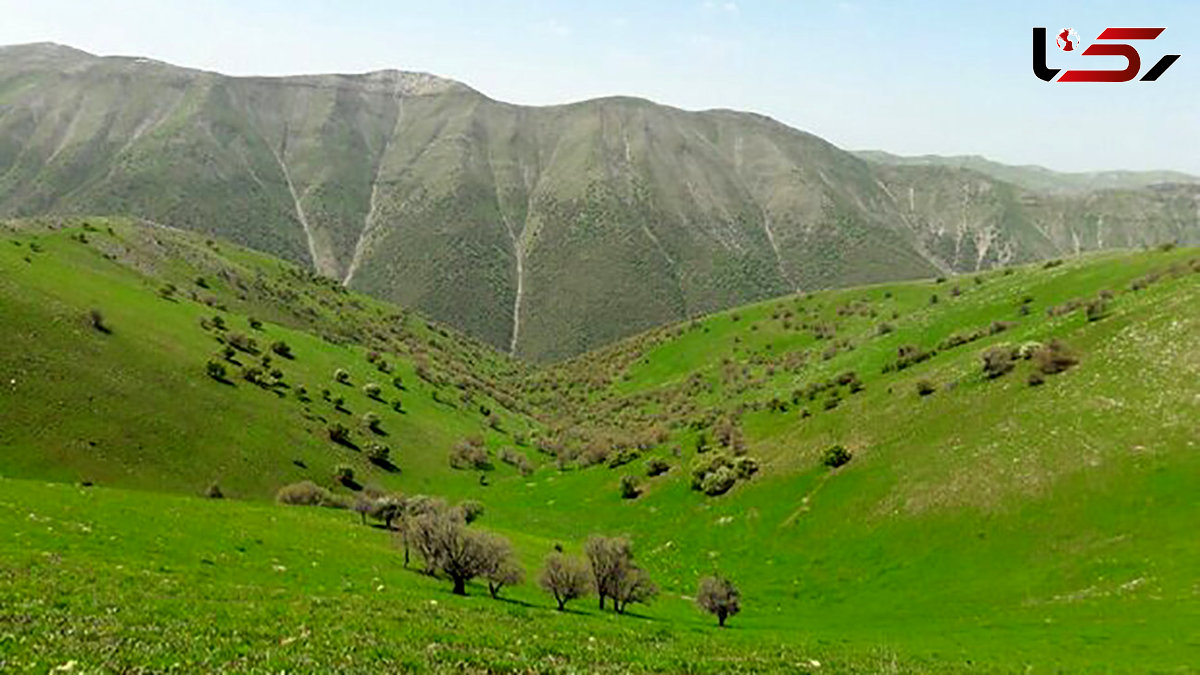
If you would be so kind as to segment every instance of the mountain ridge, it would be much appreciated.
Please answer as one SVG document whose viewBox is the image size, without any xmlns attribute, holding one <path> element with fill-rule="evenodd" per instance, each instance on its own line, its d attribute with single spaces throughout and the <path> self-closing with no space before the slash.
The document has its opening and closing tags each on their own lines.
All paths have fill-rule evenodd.
<svg viewBox="0 0 1200 675">
<path fill-rule="evenodd" d="M 0 216 L 55 214 L 130 215 L 222 237 L 311 267 L 342 283 L 418 310 L 523 358 L 540 361 L 561 359 L 671 321 L 794 291 L 955 273 L 1099 248 L 1200 241 L 1195 209 L 1200 193 L 1194 186 L 1065 194 L 1036 193 L 967 168 L 875 164 L 765 115 L 719 109 L 691 111 L 618 95 L 546 107 L 502 103 L 454 80 L 390 70 L 356 75 L 234 77 L 123 57 L 94 57 L 68 47 L 24 46 L 27 57 L 0 63 Z M 58 68 L 55 58 L 83 65 Z"/>
</svg>

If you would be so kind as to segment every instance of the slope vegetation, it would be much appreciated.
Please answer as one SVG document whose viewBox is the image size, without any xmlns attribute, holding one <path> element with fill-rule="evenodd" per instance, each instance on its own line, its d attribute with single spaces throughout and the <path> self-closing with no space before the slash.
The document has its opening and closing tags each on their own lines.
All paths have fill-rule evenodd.
<svg viewBox="0 0 1200 675">
<path fill-rule="evenodd" d="M 963 276 L 790 295 L 652 331 L 551 368 L 529 371 L 475 342 L 284 263 L 227 244 L 153 226 L 92 219 L 10 224 L 0 245 L 0 302 L 6 343 L 0 428 L 0 558 L 0 664 L 19 670 L 46 670 L 74 660 L 82 668 L 271 671 L 286 669 L 553 672 L 1187 672 L 1200 656 L 1196 625 L 1197 417 L 1200 251 L 1185 249 L 1111 253 Z M 478 583 L 459 599 L 445 582 L 406 571 L 392 535 L 343 511 L 265 504 L 279 485 L 306 478 L 346 496 L 360 492 L 333 477 L 338 464 L 351 465 L 358 483 L 485 504 L 481 527 L 508 536 L 530 577 L 556 544 L 573 553 L 591 533 L 626 534 L 662 593 L 654 603 L 621 617 L 583 600 L 564 615 L 530 582 L 495 602 Z M 223 357 L 232 333 L 289 345 L 294 358 L 274 357 L 262 385 L 243 379 L 251 357 L 236 348 L 228 385 L 207 375 L 206 363 Z M 743 612 L 722 632 L 691 605 L 698 577 L 715 571 L 733 578 L 743 590 Z M 523 474 L 501 460 L 475 470 L 452 470 L 448 455 L 467 436 L 480 436 L 489 459 L 520 452 L 533 464 Z M 382 357 L 405 386 L 375 400 L 360 387 L 381 377 Z M 372 442 L 390 445 L 395 467 L 379 468 L 361 452 Z M 328 425 L 341 421 L 357 449 L 329 441 Z M 850 460 L 832 470 L 822 460 L 840 445 Z M 198 497 L 215 480 L 233 501 Z M 378 414 L 385 437 L 361 424 L 365 412 Z M 185 626 L 204 626 L 204 640 L 185 639 Z M 334 381 L 340 367 L 353 385 Z"/>
</svg>

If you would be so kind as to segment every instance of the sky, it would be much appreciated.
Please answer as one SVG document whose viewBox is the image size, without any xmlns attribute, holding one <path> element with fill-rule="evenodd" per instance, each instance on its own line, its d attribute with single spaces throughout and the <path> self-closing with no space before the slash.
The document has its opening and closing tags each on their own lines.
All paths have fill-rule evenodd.
<svg viewBox="0 0 1200 675">
<path fill-rule="evenodd" d="M 727 108 L 757 112 L 818 135 L 846 149 L 880 149 L 899 154 L 979 154 L 1005 163 L 1042 165 L 1058 170 L 1171 169 L 1200 173 L 1200 2 L 892 2 L 793 0 L 483 1 L 317 0 L 93 0 L 0 0 L 0 44 L 52 41 L 104 55 L 135 55 L 235 75 L 279 75 L 324 72 L 360 72 L 389 68 L 424 71 L 459 80 L 496 99 L 541 106 L 609 95 L 633 95 L 688 109 Z M 1044 83 L 1031 71 L 1031 28 L 1045 25 L 1051 34 L 1073 27 L 1086 45 L 1106 27 L 1167 27 L 1158 40 L 1138 43 L 1144 73 L 1163 53 L 1182 56 L 1156 83 Z M 1049 67 L 1120 69 L 1122 58 L 1065 53 L 1049 44 Z"/>
</svg>

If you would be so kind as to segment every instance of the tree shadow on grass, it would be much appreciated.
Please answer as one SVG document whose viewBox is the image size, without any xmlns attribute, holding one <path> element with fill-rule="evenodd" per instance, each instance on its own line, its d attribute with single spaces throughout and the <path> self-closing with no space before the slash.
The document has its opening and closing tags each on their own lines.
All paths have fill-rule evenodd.
<svg viewBox="0 0 1200 675">
<path fill-rule="evenodd" d="M 491 598 L 490 593 L 484 588 L 485 597 L 486 596 L 499 602 L 515 605 L 531 609 L 536 609 L 545 608 L 541 605 L 538 605 L 514 598 L 501 595 L 499 597 Z"/>
<path fill-rule="evenodd" d="M 361 448 L 351 440 L 347 438 L 338 438 L 336 439 L 331 439 L 334 443 L 341 446 L 356 452 L 361 452 Z"/>
<path fill-rule="evenodd" d="M 400 468 L 388 459 L 384 458 L 370 458 L 371 463 L 381 469 L 390 473 L 396 473 L 400 472 Z"/>
</svg>

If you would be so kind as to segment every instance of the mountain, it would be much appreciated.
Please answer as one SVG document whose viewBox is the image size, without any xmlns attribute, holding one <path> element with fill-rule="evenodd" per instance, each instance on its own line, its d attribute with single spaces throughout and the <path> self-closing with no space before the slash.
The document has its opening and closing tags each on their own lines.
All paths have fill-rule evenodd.
<svg viewBox="0 0 1200 675">
<path fill-rule="evenodd" d="M 49 217 L 0 223 L 0 662 L 4 672 L 460 672 L 1188 673 L 1197 662 L 1198 438 L 1200 248 L 1105 252 L 960 276 L 791 294 L 654 329 L 552 366 L 529 367 L 451 329 L 287 262 L 208 236 L 126 219 Z M 343 507 L 375 489 L 482 503 L 476 529 L 507 537 L 528 579 L 493 598 L 480 579 L 455 596 L 448 581 L 405 566 L 402 535 L 351 511 L 272 504 L 281 485 L 309 479 Z M 662 592 L 621 616 L 586 597 L 562 612 L 535 581 L 544 559 L 558 547 L 575 556 L 590 534 L 628 535 L 640 565 Z M 722 630 L 693 603 L 699 578 L 716 572 L 740 588 L 741 612 Z M 449 461 L 465 441 L 487 460 L 458 470 Z M 849 461 L 831 469 L 824 460 L 840 445 Z M 373 460 L 376 445 L 391 448 L 386 463 Z M 216 483 L 224 499 L 201 498 Z"/>
<path fill-rule="evenodd" d="M 1200 177 L 1176 171 L 1125 171 L 1059 172 L 1035 165 L 1007 165 L 976 155 L 942 156 L 936 155 L 902 156 L 876 150 L 864 150 L 853 153 L 868 161 L 885 164 L 904 166 L 940 166 L 969 169 L 1031 191 L 1075 193 L 1102 190 L 1129 190 L 1169 184 L 1200 184 Z"/>
<path fill-rule="evenodd" d="M 99 57 L 52 44 L 0 48 L 0 215 L 80 214 L 127 215 L 225 238 L 309 267 L 352 288 L 413 308 L 526 360 L 555 361 L 671 321 L 788 292 L 959 272 L 1101 248 L 1200 241 L 1200 186 L 1178 185 L 1065 195 L 1036 193 L 970 169 L 936 166 L 882 166 L 760 115 L 721 110 L 685 111 L 630 97 L 533 108 L 495 101 L 463 84 L 424 74 L 389 71 L 352 75 L 229 77 L 137 58 Z"/>
</svg>

